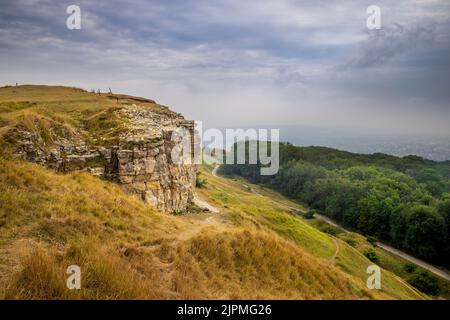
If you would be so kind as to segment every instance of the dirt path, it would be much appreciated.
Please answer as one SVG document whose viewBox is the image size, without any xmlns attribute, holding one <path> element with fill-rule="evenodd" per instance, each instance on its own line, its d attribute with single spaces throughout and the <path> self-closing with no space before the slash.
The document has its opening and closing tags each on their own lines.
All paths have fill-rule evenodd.
<svg viewBox="0 0 450 320">
<path fill-rule="evenodd" d="M 414 257 L 408 254 L 388 245 L 380 242 L 377 242 L 377 246 L 385 250 L 401 257 L 404 259 L 409 261 L 445 279 L 450 282 L 450 274 L 424 261 Z"/>
<path fill-rule="evenodd" d="M 201 214 L 201 215 L 183 217 L 183 219 L 187 219 L 190 224 L 189 228 L 184 229 L 183 231 L 178 234 L 174 242 L 179 243 L 187 240 L 201 233 L 204 228 L 210 226 L 219 226 L 222 224 L 216 214 L 209 215 L 205 215 Z"/>
<path fill-rule="evenodd" d="M 406 253 L 400 250 L 386 244 L 382 242 L 377 242 L 376 245 L 381 248 L 400 257 L 421 267 L 450 282 L 450 274 L 447 272 L 424 261 Z M 340 225 L 339 225 L 327 217 L 323 215 L 315 213 L 315 217 L 326 222 L 331 225 L 344 231 L 345 232 L 351 232 Z"/>
<path fill-rule="evenodd" d="M 202 199 L 201 199 L 197 196 L 195 196 L 193 201 L 195 205 L 196 205 L 202 209 L 205 209 L 213 213 L 219 213 L 220 211 L 219 209 L 213 206 L 206 201 Z"/>
<path fill-rule="evenodd" d="M 332 239 L 336 247 L 336 249 L 333 255 L 330 259 L 330 263 L 334 264 L 336 258 L 339 253 L 339 245 L 338 240 L 333 237 L 332 238 Z M 292 210 L 295 210 L 304 213 L 305 211 L 299 208 L 293 207 L 272 199 L 269 200 L 276 204 Z M 264 195 L 260 193 L 246 184 L 243 184 L 244 187 L 251 192 L 259 196 L 264 197 Z M 320 216 L 319 219 L 321 219 L 325 220 L 330 224 L 336 227 L 340 227 L 339 226 L 324 216 L 315 214 L 317 215 L 315 216 Z M 216 173 L 219 166 L 220 165 L 216 165 L 212 171 L 213 172 L 211 172 L 213 176 L 217 177 Z"/>
<path fill-rule="evenodd" d="M 326 222 L 334 227 L 335 227 L 347 233 L 350 232 L 350 231 L 346 229 L 340 225 L 339 225 L 332 220 L 325 216 L 317 213 L 316 214 L 315 212 L 314 217 L 318 219 Z"/>
<path fill-rule="evenodd" d="M 333 265 L 335 261 L 337 256 L 339 253 L 339 249 L 340 249 L 339 245 L 338 240 L 333 237 L 332 238 L 332 239 L 336 247 L 336 249 L 333 255 L 330 260 L 332 263 Z"/>
<path fill-rule="evenodd" d="M 412 256 L 400 250 L 381 242 L 377 242 L 376 245 L 381 248 L 408 261 L 413 263 L 423 268 L 448 281 L 450 281 L 450 274 L 447 272 L 422 260 Z M 326 222 L 334 227 L 338 228 L 347 233 L 351 231 L 338 224 L 329 218 L 323 215 L 315 213 L 314 217 L 321 220 Z M 304 210 L 286 205 L 276 201 L 272 200 L 272 201 L 282 205 L 286 207 L 300 212 L 304 212 Z M 334 259 L 338 252 L 338 250 L 333 258 Z"/>
<path fill-rule="evenodd" d="M 408 261 L 413 263 L 431 272 L 440 277 L 450 281 L 450 275 L 449 273 L 422 260 L 408 254 L 400 250 L 386 244 L 382 242 L 377 242 L 376 245 L 381 248 Z M 345 232 L 351 232 L 340 225 L 339 225 L 327 217 L 323 215 L 316 213 L 314 216 L 319 219 L 324 221 L 331 225 L 344 231 Z"/>
<path fill-rule="evenodd" d="M 220 165 L 216 164 L 212 171 L 213 172 L 211 172 L 214 177 L 217 177 L 217 171 L 219 167 L 219 166 Z"/>
</svg>

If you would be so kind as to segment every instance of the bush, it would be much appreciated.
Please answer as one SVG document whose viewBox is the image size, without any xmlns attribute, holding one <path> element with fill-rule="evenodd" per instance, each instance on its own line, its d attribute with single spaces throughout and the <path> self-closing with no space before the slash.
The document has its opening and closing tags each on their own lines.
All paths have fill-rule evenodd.
<svg viewBox="0 0 450 320">
<path fill-rule="evenodd" d="M 374 246 L 376 246 L 376 244 L 378 241 L 378 239 L 376 237 L 372 236 L 368 236 L 366 239 L 368 242 Z"/>
<path fill-rule="evenodd" d="M 197 172 L 196 179 L 196 187 L 198 188 L 202 188 L 206 186 L 207 182 L 207 180 L 200 177 L 201 173 L 199 172 Z"/>
<path fill-rule="evenodd" d="M 416 270 L 407 280 L 407 282 L 424 293 L 432 295 L 437 295 L 439 294 L 440 290 L 437 278 L 429 273 L 429 272 L 422 270 Z"/>
<path fill-rule="evenodd" d="M 416 271 L 417 266 L 413 264 L 407 264 L 404 266 L 404 270 L 408 273 L 411 273 L 415 271 Z"/>
<path fill-rule="evenodd" d="M 310 210 L 306 212 L 303 215 L 304 218 L 307 219 L 312 219 L 314 218 L 315 210 Z"/>
<path fill-rule="evenodd" d="M 330 225 L 326 225 L 322 227 L 321 226 L 320 230 L 325 233 L 335 236 L 337 233 L 338 235 L 339 230 L 336 228 Z"/>
<path fill-rule="evenodd" d="M 365 250 L 363 254 L 371 261 L 377 264 L 378 264 L 379 260 L 379 259 L 376 253 L 372 248 L 369 248 Z"/>
<path fill-rule="evenodd" d="M 350 246 L 355 247 L 356 247 L 357 243 L 356 240 L 348 238 L 344 240 L 346 241 L 345 242 L 349 244 Z"/>
</svg>

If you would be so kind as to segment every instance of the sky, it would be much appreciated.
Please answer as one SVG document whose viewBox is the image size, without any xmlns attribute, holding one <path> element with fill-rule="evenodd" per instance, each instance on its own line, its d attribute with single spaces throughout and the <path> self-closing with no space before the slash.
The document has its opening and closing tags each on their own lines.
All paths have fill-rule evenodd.
<svg viewBox="0 0 450 320">
<path fill-rule="evenodd" d="M 0 7 L 0 85 L 20 83 L 69 85 L 87 89 L 96 88 L 152 98 L 191 119 L 202 120 L 207 127 L 257 127 L 310 126 L 343 128 L 352 132 L 390 133 L 404 135 L 450 137 L 450 0 L 397 0 L 387 1 L 369 0 L 312 1 L 276 0 L 244 1 L 240 0 L 104 1 L 90 1 L 2 0 Z M 81 30 L 68 30 L 66 7 L 74 4 L 81 8 Z M 368 5 L 378 5 L 381 10 L 381 30 L 369 30 L 366 25 Z"/>
</svg>

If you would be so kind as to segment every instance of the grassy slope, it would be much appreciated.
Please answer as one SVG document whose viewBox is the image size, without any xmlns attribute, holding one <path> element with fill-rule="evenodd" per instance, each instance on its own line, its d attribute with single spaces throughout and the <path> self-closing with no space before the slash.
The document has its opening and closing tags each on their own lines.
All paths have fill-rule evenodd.
<svg viewBox="0 0 450 320">
<path fill-rule="evenodd" d="M 362 282 L 341 272 L 325 259 L 316 258 L 294 242 L 285 240 L 264 227 L 230 222 L 226 214 L 212 217 L 202 214 L 183 216 L 171 216 L 160 213 L 124 192 L 117 186 L 82 173 L 59 175 L 35 165 L 2 158 L 0 170 L 0 271 L 1 295 L 6 298 L 252 298 L 296 298 L 300 299 L 323 298 L 380 298 L 401 297 L 367 291 Z M 72 264 L 81 265 L 83 289 L 75 292 L 65 289 L 65 269 Z"/>
<path fill-rule="evenodd" d="M 291 216 L 286 208 L 270 201 L 277 196 L 283 201 L 288 201 L 275 193 L 261 197 L 244 188 L 241 182 L 212 177 L 207 167 L 202 168 L 209 184 L 199 192 L 222 210 L 220 214 L 189 214 L 185 216 L 171 216 L 162 214 L 125 193 L 117 186 L 82 173 L 59 175 L 38 166 L 9 158 L 6 151 L 2 151 L 0 173 L 0 297 L 10 298 L 236 298 L 349 299 L 415 299 L 423 297 L 388 272 L 383 273 L 383 291 L 368 290 L 365 285 L 365 268 L 370 262 L 342 241 L 320 232 L 303 221 Z M 90 135 L 104 136 L 117 129 L 114 119 L 106 117 L 106 124 L 97 125 L 116 104 L 116 100 L 88 93 L 75 88 L 32 86 L 0 88 L 0 125 L 5 128 L 18 123 L 34 127 L 44 138 L 50 126 L 66 127 L 68 133 L 73 128 L 81 126 L 88 129 Z M 82 291 L 70 291 L 65 288 L 66 267 L 77 263 L 82 269 Z M 120 102 L 134 102 L 126 97 Z M 148 102 L 149 107 L 159 107 Z"/>
<path fill-rule="evenodd" d="M 367 266 L 373 264 L 357 250 L 342 240 L 321 232 L 305 221 L 295 216 L 291 209 L 280 204 L 280 202 L 292 207 L 303 208 L 277 193 L 252 184 L 241 179 L 232 180 L 219 177 L 214 177 L 209 173 L 210 167 L 204 167 L 201 172 L 208 181 L 206 188 L 199 190 L 202 194 L 218 207 L 223 207 L 222 215 L 226 215 L 231 222 L 238 225 L 255 225 L 273 230 L 283 237 L 295 243 L 301 248 L 322 260 L 336 266 L 364 286 L 367 278 L 366 270 Z M 382 291 L 375 293 L 384 298 L 394 298 L 403 299 L 425 297 L 400 278 L 386 270 L 382 270 Z M 336 242 L 339 248 L 336 255 Z M 257 191 L 258 195 L 251 190 Z"/>
<path fill-rule="evenodd" d="M 359 234 L 351 232 L 347 233 L 343 232 L 339 232 L 336 236 L 345 241 L 350 241 L 355 248 L 362 254 L 365 250 L 372 247 L 375 251 L 379 259 L 379 265 L 385 269 L 390 271 L 403 279 L 407 279 L 412 273 L 407 271 L 407 267 L 411 265 L 410 262 L 400 257 L 382 249 L 378 247 L 374 247 L 367 241 L 365 237 Z M 440 298 L 446 299 L 450 299 L 450 283 L 447 281 L 438 277 L 437 278 L 440 288 Z M 416 266 L 417 269 L 420 270 L 427 271 L 420 267 Z"/>
<path fill-rule="evenodd" d="M 362 254 L 369 248 L 373 248 L 375 251 L 379 259 L 378 265 L 386 270 L 391 272 L 404 281 L 412 274 L 406 270 L 411 264 L 410 262 L 379 247 L 374 247 L 367 241 L 366 237 L 354 232 L 342 232 L 342 230 L 332 227 L 335 232 L 337 232 L 336 237 L 346 242 L 350 242 L 352 244 L 347 247 L 352 247 Z M 255 185 L 245 182 L 247 189 L 251 187 L 255 191 L 260 194 L 271 198 L 279 204 L 283 204 L 288 207 L 295 207 L 306 212 L 308 209 L 300 204 L 289 199 L 270 189 Z M 440 289 L 440 293 L 438 298 L 446 299 L 450 299 L 450 283 L 443 279 L 437 277 Z M 331 227 L 328 224 L 321 220 L 314 219 L 310 220 L 303 220 L 303 221 L 320 230 Z M 294 209 L 291 213 L 301 219 L 301 218 Z M 427 271 L 420 267 L 416 266 L 417 270 Z"/>
<path fill-rule="evenodd" d="M 165 113 L 167 109 L 150 100 L 145 101 L 137 100 L 133 97 L 122 95 L 96 94 L 90 93 L 78 88 L 51 86 L 24 85 L 16 87 L 0 87 L 0 134 L 15 125 L 23 125 L 33 132 L 38 132 L 45 142 L 51 142 L 51 133 L 53 132 L 60 136 L 70 135 L 74 131 L 82 132 L 83 137 L 88 143 L 98 145 L 108 145 L 117 138 L 118 134 L 127 129 L 127 121 L 113 112 L 118 105 L 136 103 Z"/>
</svg>

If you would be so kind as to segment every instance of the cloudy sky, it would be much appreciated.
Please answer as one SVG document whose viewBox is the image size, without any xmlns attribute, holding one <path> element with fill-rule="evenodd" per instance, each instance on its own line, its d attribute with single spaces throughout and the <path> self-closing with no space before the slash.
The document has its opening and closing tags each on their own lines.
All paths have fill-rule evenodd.
<svg viewBox="0 0 450 320">
<path fill-rule="evenodd" d="M 28 83 L 72 85 L 87 89 L 98 88 L 153 98 L 192 119 L 203 120 L 207 126 L 333 126 L 359 131 L 388 132 L 402 134 L 450 136 L 450 0 L 395 0 L 387 1 L 369 0 L 310 0 L 306 1 L 284 0 L 244 1 L 240 0 L 106 1 L 79 1 L 2 0 L 0 7 L 0 84 Z M 76 3 L 81 9 L 81 30 L 68 30 L 66 26 L 66 7 Z M 366 26 L 366 9 L 370 4 L 381 7 L 381 30 L 368 30 Z"/>
</svg>

